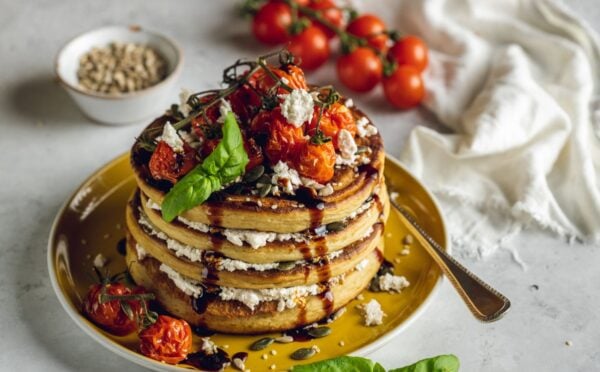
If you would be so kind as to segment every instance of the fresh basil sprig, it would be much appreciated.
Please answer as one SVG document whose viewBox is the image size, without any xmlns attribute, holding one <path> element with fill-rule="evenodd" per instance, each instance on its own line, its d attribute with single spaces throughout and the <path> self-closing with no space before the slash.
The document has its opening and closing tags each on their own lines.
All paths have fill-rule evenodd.
<svg viewBox="0 0 600 372">
<path fill-rule="evenodd" d="M 242 135 L 240 129 L 233 113 L 229 112 L 226 116 L 223 126 L 223 138 L 210 155 L 173 186 L 166 196 L 161 206 L 163 220 L 169 222 L 182 213 L 206 201 L 212 193 L 220 190 L 222 186 L 228 184 L 243 174 L 249 160 L 244 147 Z"/>
<path fill-rule="evenodd" d="M 348 371 L 359 372 L 385 372 L 385 370 L 380 364 L 365 358 L 357 357 L 345 356 L 305 365 L 294 366 L 291 372 L 344 372 Z M 457 357 L 453 355 L 441 355 L 434 357 L 424 359 L 414 364 L 400 368 L 387 371 L 389 372 L 458 372 L 459 368 L 459 361 Z"/>
</svg>

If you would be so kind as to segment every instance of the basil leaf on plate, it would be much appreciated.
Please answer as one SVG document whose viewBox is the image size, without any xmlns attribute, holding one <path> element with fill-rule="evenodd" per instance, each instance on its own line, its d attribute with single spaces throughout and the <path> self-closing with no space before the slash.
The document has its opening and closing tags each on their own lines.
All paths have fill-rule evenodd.
<svg viewBox="0 0 600 372">
<path fill-rule="evenodd" d="M 460 364 L 458 358 L 454 355 L 440 355 L 435 357 L 424 359 L 412 365 L 396 369 L 391 370 L 388 372 L 458 372 Z"/>
<path fill-rule="evenodd" d="M 173 186 L 166 196 L 161 206 L 163 220 L 169 222 L 182 213 L 206 201 L 212 193 L 220 190 L 222 186 L 233 181 L 244 173 L 247 164 L 249 160 L 244 147 L 242 135 L 233 112 L 228 112 L 223 125 L 223 138 L 210 155 L 205 158 L 202 163 L 197 166 Z"/>
<path fill-rule="evenodd" d="M 385 372 L 385 369 L 379 364 L 368 359 L 359 357 L 345 356 L 314 363 L 295 366 L 292 368 L 292 372 Z"/>
</svg>

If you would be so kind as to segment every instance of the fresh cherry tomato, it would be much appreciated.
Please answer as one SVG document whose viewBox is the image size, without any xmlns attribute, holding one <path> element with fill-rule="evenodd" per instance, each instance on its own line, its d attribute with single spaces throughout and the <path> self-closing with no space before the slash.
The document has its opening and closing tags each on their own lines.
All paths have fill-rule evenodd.
<svg viewBox="0 0 600 372">
<path fill-rule="evenodd" d="M 268 2 L 260 8 L 253 18 L 252 29 L 255 36 L 260 42 L 270 45 L 277 45 L 285 42 L 289 39 L 288 29 L 292 23 L 292 13 L 290 8 L 287 4 L 280 2 Z"/>
<path fill-rule="evenodd" d="M 347 28 L 347 32 L 357 37 L 366 38 L 369 45 L 383 52 L 387 51 L 389 38 L 386 32 L 386 27 L 384 22 L 376 16 L 371 14 L 365 14 L 358 17 L 351 22 L 350 23 Z"/>
<path fill-rule="evenodd" d="M 249 161 L 246 166 L 245 170 L 248 171 L 253 168 L 263 163 L 264 159 L 262 148 L 257 144 L 254 138 L 250 138 L 246 137 L 244 141 L 244 147 L 249 159 Z"/>
<path fill-rule="evenodd" d="M 188 323 L 184 320 L 177 319 L 164 315 L 159 315 L 155 323 L 141 331 L 139 335 L 140 341 L 140 350 L 142 354 L 153 359 L 171 364 L 176 364 L 182 361 L 186 358 L 192 347 L 192 332 Z"/>
<path fill-rule="evenodd" d="M 325 109 L 321 116 L 319 128 L 325 135 L 331 138 L 335 149 L 339 148 L 337 140 L 338 134 L 341 129 L 346 129 L 353 135 L 355 135 L 357 131 L 356 123 L 350 109 L 338 102 Z M 312 137 L 316 132 L 316 128 L 318 116 L 318 110 L 315 111 L 313 118 L 307 127 L 307 134 Z"/>
<path fill-rule="evenodd" d="M 96 284 L 91 286 L 83 303 L 83 311 L 88 318 L 100 327 L 113 334 L 119 336 L 123 336 L 132 333 L 137 329 L 138 319 L 142 314 L 142 305 L 140 300 L 123 300 L 115 299 L 102 303 L 100 297 L 103 293 L 110 296 L 124 296 L 133 294 L 132 290 L 119 283 L 112 283 L 108 284 Z M 131 310 L 131 319 L 122 308 L 127 305 Z"/>
<path fill-rule="evenodd" d="M 159 180 L 166 180 L 172 183 L 176 183 L 178 179 L 179 179 L 193 169 L 198 162 L 196 158 L 196 151 L 185 142 L 183 146 L 183 153 L 176 153 L 165 141 L 160 141 L 150 159 L 149 164 L 149 169 L 153 178 Z"/>
<path fill-rule="evenodd" d="M 279 107 L 278 107 L 272 111 L 269 119 L 269 136 L 265 148 L 265 152 L 271 165 L 277 164 L 280 160 L 285 161 L 293 159 L 294 154 L 296 154 L 300 145 L 306 141 L 302 127 L 296 127 L 288 123 L 284 117 L 281 114 Z"/>
<path fill-rule="evenodd" d="M 410 108 L 419 104 L 423 99 L 425 95 L 425 89 L 423 80 L 419 70 L 412 66 L 406 65 L 402 65 L 397 67 L 397 68 L 391 76 L 384 78 L 383 83 L 384 92 L 387 99 L 391 104 L 399 108 L 404 109 Z"/>
<path fill-rule="evenodd" d="M 313 70 L 319 67 L 325 63 L 329 57 L 330 53 L 328 39 L 324 32 L 316 26 L 312 25 L 304 29 L 300 34 L 296 35 L 291 38 L 287 48 L 297 59 L 301 68 L 308 70 Z"/>
<path fill-rule="evenodd" d="M 428 66 L 428 49 L 425 43 L 419 38 L 415 36 L 406 36 L 396 42 L 389 51 L 389 56 L 400 65 L 411 65 L 421 72 Z"/>
<path fill-rule="evenodd" d="M 348 54 L 340 56 L 337 62 L 337 71 L 340 81 L 347 87 L 357 92 L 366 92 L 372 90 L 381 79 L 383 69 L 381 60 L 377 54 L 369 48 L 365 47 L 359 47 Z"/>
<path fill-rule="evenodd" d="M 295 168 L 301 176 L 310 178 L 320 183 L 325 184 L 333 178 L 335 170 L 335 164 L 336 156 L 334 147 L 331 141 L 320 144 L 314 144 L 309 141 L 305 141 L 300 147 L 297 153 L 294 162 Z"/>
<path fill-rule="evenodd" d="M 321 15 L 326 21 L 340 29 L 344 29 L 345 25 L 343 11 L 337 6 L 333 0 L 312 0 L 308 3 L 308 7 L 316 11 L 320 12 Z M 336 36 L 336 33 L 325 26 L 318 22 L 314 25 L 319 28 L 324 32 L 328 39 L 331 39 Z"/>
</svg>

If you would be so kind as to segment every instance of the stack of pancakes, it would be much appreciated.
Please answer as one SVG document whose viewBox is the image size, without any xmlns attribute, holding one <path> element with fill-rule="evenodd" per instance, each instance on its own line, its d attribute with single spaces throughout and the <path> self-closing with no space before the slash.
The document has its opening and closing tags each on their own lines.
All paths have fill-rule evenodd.
<svg viewBox="0 0 600 372">
<path fill-rule="evenodd" d="M 357 139 L 357 144 L 369 150 L 359 164 L 337 166 L 332 182 L 334 193 L 321 197 L 312 189 L 302 186 L 294 195 L 262 196 L 255 194 L 241 195 L 226 189 L 212 196 L 208 201 L 186 212 L 169 223 L 162 220 L 160 206 L 170 186 L 152 179 L 148 171 L 148 154 L 137 146 L 133 147 L 131 159 L 138 186 L 128 205 L 126 215 L 128 234 L 126 259 L 131 274 L 136 282 L 154 293 L 158 301 L 166 311 L 197 326 L 220 332 L 245 334 L 287 330 L 315 322 L 331 314 L 357 296 L 368 284 L 379 268 L 383 255 L 383 232 L 389 204 L 383 176 L 384 152 L 379 133 Z M 163 125 L 169 119 L 164 117 L 156 120 L 149 128 Z M 353 110 L 356 117 L 363 116 L 359 111 Z"/>
</svg>

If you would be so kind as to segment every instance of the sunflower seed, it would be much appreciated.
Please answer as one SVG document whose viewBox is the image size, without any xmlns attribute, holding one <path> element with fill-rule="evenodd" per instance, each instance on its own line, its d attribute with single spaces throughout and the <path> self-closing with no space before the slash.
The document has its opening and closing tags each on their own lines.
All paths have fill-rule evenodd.
<svg viewBox="0 0 600 372">
<path fill-rule="evenodd" d="M 263 165 L 258 165 L 250 170 L 249 172 L 244 175 L 243 180 L 243 181 L 247 183 L 251 183 L 257 181 L 264 173 L 265 169 Z"/>
<path fill-rule="evenodd" d="M 282 261 L 284 262 L 280 262 L 278 266 L 278 270 L 283 271 L 288 271 L 292 269 L 296 266 L 296 263 L 293 261 Z"/>
<path fill-rule="evenodd" d="M 264 349 L 274 342 L 274 339 L 270 337 L 266 337 L 261 339 L 260 339 L 252 344 L 250 345 L 249 349 L 255 351 L 262 350 Z"/>
<path fill-rule="evenodd" d="M 275 342 L 280 343 L 290 343 L 294 341 L 293 337 L 288 335 L 283 335 L 285 336 L 282 336 L 275 338 Z"/>
<path fill-rule="evenodd" d="M 304 360 L 308 359 L 312 357 L 316 354 L 316 350 L 313 348 L 301 348 L 291 353 L 290 357 L 295 360 Z"/>
<path fill-rule="evenodd" d="M 335 232 L 343 230 L 345 227 L 346 226 L 344 222 L 339 221 L 337 222 L 333 222 L 326 225 L 327 230 L 330 231 Z"/>
<path fill-rule="evenodd" d="M 311 337 L 316 338 L 320 338 L 325 337 L 332 333 L 330 328 L 326 326 L 321 326 L 323 327 L 318 327 L 309 329 L 307 332 Z"/>
</svg>

